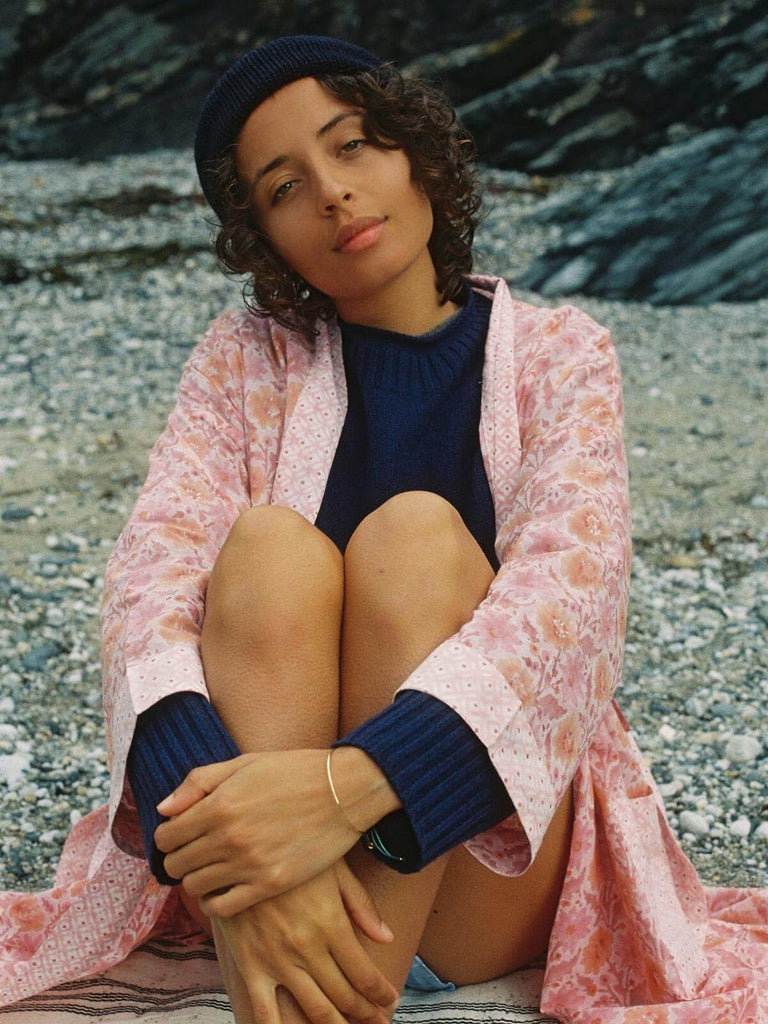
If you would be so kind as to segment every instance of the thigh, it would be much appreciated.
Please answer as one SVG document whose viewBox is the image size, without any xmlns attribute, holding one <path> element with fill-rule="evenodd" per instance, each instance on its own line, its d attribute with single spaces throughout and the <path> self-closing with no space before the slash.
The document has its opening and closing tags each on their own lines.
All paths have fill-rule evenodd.
<svg viewBox="0 0 768 1024">
<path fill-rule="evenodd" d="M 343 558 L 335 543 L 297 512 L 281 506 L 257 506 L 242 513 L 233 526 L 213 568 L 205 598 L 205 614 L 200 641 L 200 652 L 211 703 L 241 750 L 250 751 L 329 746 L 338 733 L 339 643 L 343 601 Z"/>
<path fill-rule="evenodd" d="M 461 845 L 452 851 L 418 949 L 418 954 L 439 977 L 459 985 L 472 984 L 498 977 L 525 965 L 546 951 L 560 896 L 569 858 L 573 820 L 573 788 L 571 784 L 557 810 L 535 859 L 523 875 L 512 877 L 503 876 L 488 869 Z"/>
</svg>

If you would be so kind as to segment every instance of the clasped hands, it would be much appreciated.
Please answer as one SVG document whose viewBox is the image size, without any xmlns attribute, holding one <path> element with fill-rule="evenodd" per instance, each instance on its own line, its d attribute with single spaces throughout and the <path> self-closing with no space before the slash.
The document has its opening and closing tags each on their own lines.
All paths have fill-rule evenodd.
<svg viewBox="0 0 768 1024">
<path fill-rule="evenodd" d="M 290 990 L 311 1021 L 333 1019 L 343 1023 L 342 1013 L 359 1020 L 386 1021 L 379 1008 L 393 1004 L 399 994 L 362 949 L 354 925 L 375 942 L 388 943 L 393 937 L 369 896 L 346 863 L 343 856 L 360 838 L 342 816 L 329 790 L 325 768 L 327 750 L 290 750 L 246 754 L 227 761 L 194 769 L 172 795 L 158 805 L 159 812 L 170 819 L 159 826 L 154 837 L 169 876 L 182 879 L 185 890 L 199 899 L 201 910 L 218 922 L 245 982 L 257 1018 L 269 1024 L 281 1022 L 274 991 L 280 983 Z"/>
<path fill-rule="evenodd" d="M 345 822 L 329 791 L 325 766 L 327 750 L 292 750 L 245 754 L 231 760 L 193 769 L 171 796 L 157 806 L 160 813 L 173 819 L 157 827 L 154 837 L 159 850 L 167 854 L 163 862 L 169 876 L 183 880 L 186 891 L 199 899 L 202 911 L 225 919 L 257 902 L 290 890 L 338 861 L 360 838 Z M 227 893 L 209 895 L 228 886 Z"/>
</svg>

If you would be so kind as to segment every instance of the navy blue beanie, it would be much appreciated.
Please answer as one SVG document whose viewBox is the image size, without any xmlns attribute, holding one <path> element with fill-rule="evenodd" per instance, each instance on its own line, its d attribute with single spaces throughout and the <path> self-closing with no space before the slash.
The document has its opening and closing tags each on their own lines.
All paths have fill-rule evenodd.
<svg viewBox="0 0 768 1024">
<path fill-rule="evenodd" d="M 304 77 L 328 73 L 346 73 L 370 69 L 382 65 L 384 61 L 366 49 L 336 38 L 312 35 L 281 36 L 245 54 L 224 72 L 206 98 L 198 123 L 194 149 L 198 174 L 204 194 L 221 221 L 223 217 L 223 207 L 208 172 L 210 163 L 219 159 L 226 147 L 235 141 L 242 126 L 251 112 L 260 102 L 285 85 Z"/>
</svg>

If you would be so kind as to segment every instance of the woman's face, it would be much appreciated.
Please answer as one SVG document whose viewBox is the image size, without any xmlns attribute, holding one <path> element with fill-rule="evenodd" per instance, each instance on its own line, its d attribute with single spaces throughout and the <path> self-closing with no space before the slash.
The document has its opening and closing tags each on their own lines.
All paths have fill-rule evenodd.
<svg viewBox="0 0 768 1024">
<path fill-rule="evenodd" d="M 304 78 L 287 85 L 266 99 L 250 114 L 237 139 L 236 158 L 239 175 L 250 185 L 255 218 L 283 259 L 308 282 L 333 299 L 340 314 L 350 320 L 367 304 L 379 305 L 389 292 L 418 294 L 425 284 L 435 290 L 435 271 L 427 246 L 434 225 L 431 203 L 412 178 L 410 161 L 404 150 L 386 150 L 372 146 L 364 138 L 362 112 L 331 96 L 314 78 Z M 357 232 L 344 241 L 344 228 L 351 225 Z"/>
</svg>

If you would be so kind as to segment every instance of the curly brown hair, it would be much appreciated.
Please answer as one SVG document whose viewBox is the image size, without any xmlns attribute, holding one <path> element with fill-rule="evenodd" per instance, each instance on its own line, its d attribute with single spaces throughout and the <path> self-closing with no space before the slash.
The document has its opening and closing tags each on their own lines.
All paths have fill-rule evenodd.
<svg viewBox="0 0 768 1024">
<path fill-rule="evenodd" d="M 437 274 L 437 286 L 442 302 L 460 299 L 464 290 L 463 277 L 472 270 L 472 245 L 481 203 L 473 162 L 476 152 L 473 140 L 458 118 L 447 96 L 432 84 L 416 78 L 406 78 L 389 62 L 369 71 L 314 76 L 333 97 L 363 110 L 364 131 L 369 144 L 391 149 L 402 148 L 410 159 L 414 181 L 423 189 L 432 204 L 434 225 L 428 245 Z M 275 250 L 255 220 L 246 183 L 237 174 L 234 142 L 210 169 L 211 179 L 221 199 L 222 221 L 215 239 L 215 252 L 228 275 L 249 275 L 242 292 L 246 307 L 257 316 L 268 316 L 289 327 L 315 334 L 317 318 L 328 320 L 337 312 L 331 298 L 299 277 Z"/>
</svg>

